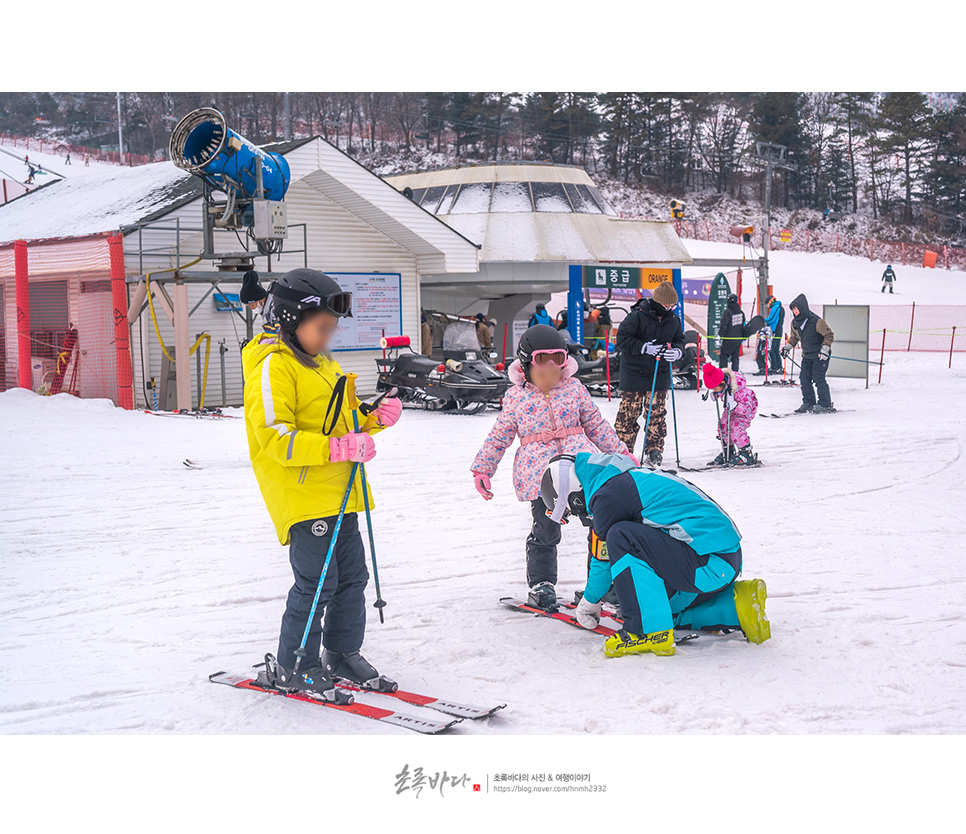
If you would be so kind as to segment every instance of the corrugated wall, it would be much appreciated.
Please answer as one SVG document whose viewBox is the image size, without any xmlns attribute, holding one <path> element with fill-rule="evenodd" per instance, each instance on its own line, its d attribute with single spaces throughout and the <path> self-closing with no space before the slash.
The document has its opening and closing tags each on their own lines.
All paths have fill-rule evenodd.
<svg viewBox="0 0 966 834">
<path fill-rule="evenodd" d="M 307 223 L 309 267 L 332 272 L 392 272 L 401 274 L 404 332 L 417 343 L 419 331 L 418 280 L 414 255 L 304 183 L 295 181 L 286 197 L 289 224 Z M 225 354 L 227 401 L 229 405 L 240 405 L 243 397 L 240 352 L 240 344 L 245 336 L 244 322 L 230 312 L 217 312 L 213 296 L 208 296 L 190 318 L 190 334 L 193 339 L 200 332 L 211 332 L 212 342 L 206 405 L 221 405 L 221 376 L 218 346 L 223 339 L 228 350 Z M 152 404 L 144 388 L 144 376 L 160 378 L 162 356 L 147 309 L 131 330 L 136 399 L 139 405 Z M 337 358 L 344 370 L 359 374 L 359 391 L 366 393 L 375 391 L 376 371 L 375 359 L 382 351 L 339 352 Z M 200 223 L 200 202 L 196 201 L 167 216 L 161 225 L 174 227 L 176 218 L 181 218 L 182 227 L 198 227 Z M 158 248 L 174 245 L 175 231 L 157 230 L 141 234 L 145 247 Z M 137 232 L 125 239 L 126 268 L 129 275 L 139 275 Z M 272 266 L 273 272 L 282 272 L 303 265 L 303 254 L 291 252 L 283 254 Z M 159 304 L 155 308 L 162 337 L 167 345 L 173 340 L 173 329 Z M 192 308 L 208 290 L 208 284 L 189 285 L 189 303 Z M 302 229 L 294 228 L 286 245 L 288 250 L 302 249 Z M 219 248 L 235 251 L 240 247 L 232 234 L 219 236 Z M 145 269 L 166 267 L 175 263 L 173 257 L 144 261 Z M 226 293 L 238 293 L 241 275 L 233 281 L 226 279 L 219 284 Z M 191 359 L 193 401 L 197 406 L 196 362 Z M 198 252 L 200 240 L 188 241 L 182 236 L 182 248 Z M 260 272 L 266 269 L 265 258 L 255 261 Z M 192 255 L 182 252 L 182 263 L 190 260 Z M 202 263 L 191 269 L 202 270 L 206 266 Z"/>
</svg>

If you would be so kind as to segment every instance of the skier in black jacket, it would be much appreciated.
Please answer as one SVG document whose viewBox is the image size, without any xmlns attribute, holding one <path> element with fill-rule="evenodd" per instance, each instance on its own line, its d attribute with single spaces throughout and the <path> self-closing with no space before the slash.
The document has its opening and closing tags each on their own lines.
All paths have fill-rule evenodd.
<svg viewBox="0 0 966 834">
<path fill-rule="evenodd" d="M 721 317 L 718 330 L 719 344 L 719 367 L 724 368 L 730 365 L 733 371 L 739 371 L 739 354 L 741 345 L 744 338 L 745 317 L 736 294 L 732 293 L 728 297 L 727 306 Z"/>
<path fill-rule="evenodd" d="M 834 333 L 824 320 L 811 310 L 804 294 L 800 294 L 788 305 L 794 316 L 789 340 L 781 350 L 782 356 L 787 356 L 791 349 L 800 342 L 802 349 L 802 356 L 800 380 L 803 402 L 796 412 L 801 413 L 826 413 L 834 411 L 826 378 L 826 374 L 834 340 Z M 815 388 L 818 393 L 818 400 L 816 405 Z"/>
<path fill-rule="evenodd" d="M 654 467 L 661 465 L 666 434 L 666 395 L 673 382 L 671 365 L 684 354 L 685 340 L 680 320 L 672 310 L 679 303 L 677 294 L 671 282 L 664 282 L 654 289 L 651 298 L 643 298 L 633 306 L 618 328 L 616 344 L 621 353 L 620 372 L 621 402 L 614 426 L 618 435 L 633 453 L 640 426 L 638 420 L 645 410 L 651 415 L 643 457 Z M 653 403 L 651 399 L 652 385 L 654 390 Z"/>
</svg>

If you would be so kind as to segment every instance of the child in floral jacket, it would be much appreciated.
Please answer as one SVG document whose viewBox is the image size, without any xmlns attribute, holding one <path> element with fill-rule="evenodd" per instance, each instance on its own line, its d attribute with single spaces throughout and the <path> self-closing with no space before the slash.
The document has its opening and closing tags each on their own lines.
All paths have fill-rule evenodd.
<svg viewBox="0 0 966 834">
<path fill-rule="evenodd" d="M 703 369 L 704 383 L 709 393 L 723 404 L 723 410 L 719 420 L 718 437 L 723 443 L 722 452 L 708 465 L 758 465 L 758 456 L 752 448 L 748 430 L 757 413 L 758 403 L 755 393 L 747 385 L 745 377 L 739 372 L 726 368 L 717 368 L 708 362 Z"/>
<path fill-rule="evenodd" d="M 550 519 L 540 493 L 541 479 L 553 455 L 600 451 L 631 456 L 628 448 L 601 414 L 584 385 L 575 378 L 576 362 L 568 353 L 564 338 L 553 328 L 543 324 L 530 327 L 521 338 L 517 359 L 508 370 L 512 386 L 504 397 L 502 411 L 471 466 L 475 486 L 486 501 L 493 497 L 490 480 L 515 437 L 521 438 L 514 457 L 513 482 L 518 501 L 530 502 L 533 524 L 526 542 L 527 576 L 530 604 L 545 608 L 556 606 L 557 548 L 561 535 L 561 525 Z M 592 530 L 589 539 L 593 549 Z"/>
</svg>

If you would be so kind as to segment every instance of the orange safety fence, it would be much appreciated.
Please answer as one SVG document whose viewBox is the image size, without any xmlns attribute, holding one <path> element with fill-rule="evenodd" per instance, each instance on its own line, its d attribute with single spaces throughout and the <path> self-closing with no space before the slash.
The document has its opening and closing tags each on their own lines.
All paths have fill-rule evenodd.
<svg viewBox="0 0 966 834">
<path fill-rule="evenodd" d="M 13 149 L 26 156 L 32 151 L 63 157 L 65 165 L 68 152 L 71 158 L 70 166 L 83 165 L 86 159 L 128 166 L 140 166 L 158 161 L 158 159 L 150 155 L 123 153 L 123 160 L 119 151 L 104 151 L 100 149 L 56 140 L 0 134 L 0 145 Z"/>
<path fill-rule="evenodd" d="M 18 241 L 0 248 L 0 391 L 19 386 L 44 394 L 68 393 L 82 398 L 107 398 L 123 408 L 133 408 L 133 387 L 122 237 L 118 233 L 71 240 L 32 242 Z"/>
</svg>

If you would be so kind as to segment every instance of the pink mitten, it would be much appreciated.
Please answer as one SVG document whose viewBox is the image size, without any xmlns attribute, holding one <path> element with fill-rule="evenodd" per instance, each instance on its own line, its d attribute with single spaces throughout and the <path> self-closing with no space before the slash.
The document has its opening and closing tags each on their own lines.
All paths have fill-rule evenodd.
<svg viewBox="0 0 966 834">
<path fill-rule="evenodd" d="M 351 433 L 339 438 L 330 438 L 330 462 L 342 462 L 346 461 L 366 463 L 375 457 L 376 452 L 373 439 L 367 433 Z"/>
<path fill-rule="evenodd" d="M 376 410 L 376 414 L 379 421 L 384 427 L 391 427 L 397 423 L 402 413 L 402 403 L 399 398 L 391 397 L 383 400 Z"/>
<path fill-rule="evenodd" d="M 490 500 L 493 498 L 493 494 L 491 490 L 491 484 L 489 476 L 478 472 L 474 472 L 474 486 L 480 494 L 485 500 Z"/>
<path fill-rule="evenodd" d="M 633 453 L 629 453 L 627 456 L 633 461 L 636 467 L 641 467 L 641 462 L 639 458 L 635 455 Z"/>
</svg>

